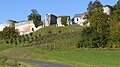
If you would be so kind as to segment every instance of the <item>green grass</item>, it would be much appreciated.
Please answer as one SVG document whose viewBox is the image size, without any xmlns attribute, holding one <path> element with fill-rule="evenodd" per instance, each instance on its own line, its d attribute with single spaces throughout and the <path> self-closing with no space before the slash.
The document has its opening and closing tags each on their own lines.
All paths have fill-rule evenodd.
<svg viewBox="0 0 120 67">
<path fill-rule="evenodd" d="M 40 48 L 43 50 L 47 50 L 62 49 L 71 49 L 76 48 L 76 44 L 77 44 L 80 38 L 80 32 L 82 29 L 82 27 L 78 25 L 74 25 L 63 27 L 56 27 L 55 25 L 51 25 L 51 26 L 43 28 L 39 30 L 34 32 L 30 35 L 27 35 L 19 37 L 12 41 L 14 42 L 10 43 L 12 42 L 8 40 L 9 42 L 9 44 L 7 44 L 7 48 L 10 44 L 10 46 L 15 47 L 19 47 L 26 46 L 24 47 L 28 46 L 26 47 L 30 46 L 34 46 L 38 45 L 36 46 Z M 0 50 L 4 50 L 4 47 L 5 46 L 0 46 L 3 47 L 3 48 L 0 48 Z M 4 41 L 1 41 L 1 43 L 6 44 Z"/>
<path fill-rule="evenodd" d="M 86 50 L 53 50 L 55 51 L 42 50 L 38 48 L 34 47 L 30 47 L 28 48 L 12 48 L 4 50 L 0 52 L 0 55 L 5 56 L 7 56 L 13 58 L 29 59 L 35 60 L 47 62 L 52 62 L 64 64 L 73 65 L 80 67 L 118 67 L 120 66 L 119 62 L 120 64 L 120 51 L 118 50 L 88 50 L 90 49 Z"/>
<path fill-rule="evenodd" d="M 24 38 L 28 40 L 26 41 L 30 43 L 24 44 L 25 45 L 29 45 L 27 46 L 31 45 L 33 46 L 37 45 L 37 47 L 41 48 L 43 50 L 56 50 L 61 49 L 59 50 L 64 49 L 69 49 L 73 48 L 72 49 L 76 48 L 76 44 L 77 44 L 80 38 L 80 32 L 82 29 L 83 28 L 78 25 L 74 25 L 63 27 L 57 27 L 53 25 L 52 26 L 46 27 L 35 32 L 30 36 L 29 34 L 28 37 Z M 30 41 L 32 42 L 29 42 Z"/>
<path fill-rule="evenodd" d="M 52 58 L 56 59 L 57 61 L 50 60 L 53 62 L 56 62 L 65 64 L 69 64 L 78 66 L 83 67 L 119 67 L 120 65 L 120 51 L 118 50 L 106 50 L 108 49 L 104 50 L 95 50 L 97 49 L 93 50 L 89 50 L 91 49 L 85 50 L 64 50 L 50 51 L 42 51 L 36 48 L 29 48 L 32 49 L 34 51 L 36 51 L 42 54 L 47 55 Z"/>
<path fill-rule="evenodd" d="M 51 26 L 46 27 L 39 30 L 33 33 L 34 37 L 36 34 L 38 37 L 39 34 L 44 35 L 50 34 L 49 33 L 50 30 L 52 33 L 59 33 L 60 30 L 62 34 L 63 33 L 68 32 L 68 33 L 71 32 L 78 31 L 82 29 L 82 27 L 78 25 L 74 25 L 62 27 L 56 27 L 55 25 L 51 25 Z"/>
<path fill-rule="evenodd" d="M 49 52 L 49 54 L 57 57 L 64 58 L 64 59 L 79 63 L 86 66 L 89 66 L 94 67 L 92 66 L 97 67 L 119 67 L 120 65 L 120 51 L 91 51 L 87 50 L 89 51 L 67 51 L 53 52 Z"/>
<path fill-rule="evenodd" d="M 46 27 L 35 32 L 34 32 L 32 36 L 28 36 L 29 38 L 37 36 L 39 37 L 33 39 L 34 41 L 30 42 L 34 45 L 27 47 L 19 47 L 22 46 L 22 44 L 22 43 L 16 47 L 14 46 L 16 45 L 7 45 L 1 44 L 0 47 L 0 56 L 6 56 L 10 58 L 13 58 L 28 59 L 41 61 L 48 62 L 53 62 L 65 64 L 78 66 L 79 67 L 120 67 L 120 50 L 93 50 L 89 49 L 85 50 L 86 49 L 76 50 L 76 45 L 81 37 L 79 36 L 80 32 L 82 29 L 83 28 L 77 25 L 73 25 L 68 27 L 55 27 L 53 24 L 52 26 Z M 43 36 L 43 40 L 41 39 Z M 23 44 L 24 45 L 27 45 L 25 44 L 27 43 Z M 36 42 L 35 44 L 33 43 Z M 51 34 L 50 32 L 51 30 Z M 38 35 L 42 35 L 40 36 Z"/>
<path fill-rule="evenodd" d="M 0 44 L 0 51 L 10 48 L 15 47 L 10 44 Z"/>
</svg>

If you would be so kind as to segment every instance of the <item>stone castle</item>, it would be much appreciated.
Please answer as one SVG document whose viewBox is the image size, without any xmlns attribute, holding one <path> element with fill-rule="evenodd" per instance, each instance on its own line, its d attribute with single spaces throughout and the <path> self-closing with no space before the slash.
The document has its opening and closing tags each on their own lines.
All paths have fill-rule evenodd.
<svg viewBox="0 0 120 67">
<path fill-rule="evenodd" d="M 16 27 L 14 28 L 20 32 L 20 35 L 28 34 L 40 29 L 46 26 L 49 26 L 53 24 L 57 26 L 58 27 L 64 26 L 67 25 L 77 24 L 81 26 L 85 26 L 83 25 L 85 21 L 86 21 L 88 20 L 83 17 L 85 17 L 84 14 L 75 14 L 74 18 L 73 19 L 72 21 L 69 16 L 67 17 L 66 15 L 67 20 L 65 22 L 67 23 L 63 24 L 62 19 L 63 21 L 63 18 L 59 16 L 56 16 L 50 13 L 46 13 L 48 14 L 45 14 L 45 21 L 43 22 L 43 26 L 40 26 L 36 28 L 32 20 L 30 21 L 22 21 L 16 22 L 9 20 L 4 23 L 5 24 L 0 24 L 0 31 L 4 31 L 2 30 L 6 27 Z M 104 6 L 103 9 L 103 13 L 106 13 L 108 16 L 111 12 L 111 11 L 110 7 L 106 6 Z M 89 24 L 91 23 L 87 24 L 87 26 L 91 25 Z"/>
</svg>

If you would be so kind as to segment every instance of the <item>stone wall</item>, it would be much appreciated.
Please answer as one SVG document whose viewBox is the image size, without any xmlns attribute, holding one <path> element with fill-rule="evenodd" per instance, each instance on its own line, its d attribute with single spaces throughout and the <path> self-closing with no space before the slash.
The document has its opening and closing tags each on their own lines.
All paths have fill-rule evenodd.
<svg viewBox="0 0 120 67">
<path fill-rule="evenodd" d="M 45 15 L 45 19 L 44 26 L 48 26 L 52 24 L 57 24 L 57 17 L 54 15 L 50 13 L 49 13 Z"/>
<path fill-rule="evenodd" d="M 66 25 L 63 25 L 61 21 L 61 17 L 58 17 L 57 20 L 57 26 L 56 24 L 57 27 L 64 26 Z"/>
<path fill-rule="evenodd" d="M 7 22 L 4 23 L 6 24 L 0 24 L 0 31 L 4 31 L 2 30 L 6 27 L 14 27 L 12 26 L 16 27 L 14 28 L 20 32 L 20 35 L 28 34 L 35 31 L 40 29 L 41 28 L 43 27 L 41 26 L 40 26 L 36 28 L 33 22 L 34 21 L 25 21 L 14 23 L 14 26 L 13 24 L 13 23 L 7 21 Z"/>
</svg>

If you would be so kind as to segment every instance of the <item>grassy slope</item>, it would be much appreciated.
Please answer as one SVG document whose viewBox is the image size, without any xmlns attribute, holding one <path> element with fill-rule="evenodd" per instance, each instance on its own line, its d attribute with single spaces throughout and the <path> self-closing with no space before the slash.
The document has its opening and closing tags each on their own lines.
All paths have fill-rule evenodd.
<svg viewBox="0 0 120 67">
<path fill-rule="evenodd" d="M 15 48 L 16 47 L 11 48 L 11 46 L 7 46 L 3 45 L 0 47 L 0 55 L 16 58 L 29 59 L 44 61 L 55 62 L 66 64 L 70 64 L 82 67 L 118 67 L 120 66 L 119 61 L 120 63 L 120 53 L 119 49 L 118 51 L 108 51 L 110 50 L 102 51 L 100 50 L 96 51 L 88 50 L 84 51 L 86 50 L 79 51 L 73 50 L 74 49 L 76 44 L 79 40 L 80 36 L 79 37 L 79 32 L 82 28 L 79 26 L 62 27 L 61 27 L 49 26 L 51 27 L 46 27 L 33 33 L 33 36 L 39 36 L 40 33 L 42 37 L 43 36 L 49 34 L 49 30 L 50 32 L 51 30 L 52 34 L 58 34 L 58 35 L 53 36 L 51 37 L 55 40 L 51 40 L 53 41 L 49 43 L 44 43 L 37 46 L 33 46 L 25 48 L 24 47 L 20 48 L 19 47 Z M 54 48 L 58 47 L 61 49 L 59 50 L 52 51 L 48 50 L 44 50 L 46 51 L 41 50 L 41 45 L 44 45 L 43 49 L 48 49 L 53 46 L 56 47 Z M 70 51 L 66 50 L 60 50 L 62 49 L 66 49 L 66 48 L 70 49 L 73 49 Z M 59 33 L 60 30 L 61 32 L 60 34 L 57 33 Z M 4 50 L 3 48 L 4 46 Z M 49 40 L 49 37 L 48 38 Z"/>
<path fill-rule="evenodd" d="M 38 45 L 38 47 L 44 49 L 48 49 L 48 50 L 52 48 L 55 49 L 53 48 L 58 49 L 62 49 L 75 48 L 77 43 L 78 43 L 80 36 L 81 35 L 79 35 L 82 28 L 83 27 L 81 27 L 77 25 L 70 26 L 66 27 L 55 27 L 54 25 L 52 26 L 46 27 L 37 31 L 33 33 L 33 37 L 36 36 L 42 35 L 40 36 L 44 37 L 45 40 L 49 42 L 45 43 L 46 42 L 43 43 Z M 39 43 L 40 40 L 36 41 Z M 48 32 L 51 31 L 51 34 Z"/>
<path fill-rule="evenodd" d="M 61 33 L 67 32 L 71 32 L 74 31 L 72 32 L 76 31 L 81 30 L 82 27 L 78 25 L 74 25 L 63 27 L 56 27 L 55 25 L 51 25 L 51 26 L 46 27 L 39 30 L 33 33 L 34 37 L 36 35 L 40 35 L 38 34 L 44 35 L 48 34 L 49 30 L 50 31 L 53 33 L 59 33 L 57 32 L 61 31 Z"/>
</svg>

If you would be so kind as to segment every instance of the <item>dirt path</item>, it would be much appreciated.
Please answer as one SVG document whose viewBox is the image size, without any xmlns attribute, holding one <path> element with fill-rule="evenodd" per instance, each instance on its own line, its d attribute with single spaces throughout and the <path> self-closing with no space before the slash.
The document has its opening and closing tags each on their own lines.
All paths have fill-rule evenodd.
<svg viewBox="0 0 120 67">
<path fill-rule="evenodd" d="M 34 64 L 39 66 L 48 67 L 74 67 L 76 66 L 72 66 L 61 64 L 48 62 L 44 62 L 32 60 L 25 60 L 13 58 L 9 58 L 9 60 L 16 60 L 27 63 Z"/>
</svg>

